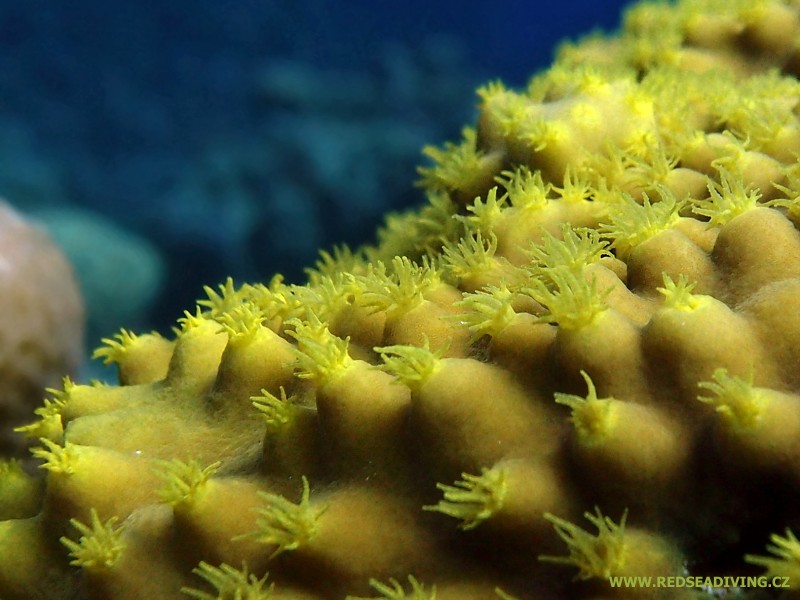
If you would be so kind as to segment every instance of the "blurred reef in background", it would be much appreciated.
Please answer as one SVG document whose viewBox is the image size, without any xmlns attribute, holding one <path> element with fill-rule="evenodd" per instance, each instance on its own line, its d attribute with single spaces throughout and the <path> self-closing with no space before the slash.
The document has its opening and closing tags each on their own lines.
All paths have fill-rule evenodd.
<svg viewBox="0 0 800 600">
<path fill-rule="evenodd" d="M 460 124 L 472 121 L 475 86 L 496 77 L 512 85 L 523 85 L 527 75 L 549 64 L 556 41 L 592 28 L 615 29 L 622 1 L 541 3 L 533 0 L 452 2 L 431 0 L 389 1 L 162 0 L 112 1 L 0 0 L 0 196 L 46 225 L 74 262 L 89 307 L 89 346 L 123 326 L 134 330 L 165 329 L 202 293 L 202 285 L 220 283 L 228 275 L 239 281 L 268 278 L 277 271 L 298 282 L 323 247 L 368 242 L 385 212 L 414 205 L 423 199 L 413 185 L 422 145 L 459 137 Z"/>
</svg>

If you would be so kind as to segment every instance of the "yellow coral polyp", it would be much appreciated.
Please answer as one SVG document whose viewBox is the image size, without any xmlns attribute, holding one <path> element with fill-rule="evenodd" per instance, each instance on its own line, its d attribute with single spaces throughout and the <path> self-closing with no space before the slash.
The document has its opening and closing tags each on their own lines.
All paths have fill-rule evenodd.
<svg viewBox="0 0 800 600">
<path fill-rule="evenodd" d="M 792 530 L 787 527 L 785 537 L 774 533 L 770 537 L 771 544 L 767 544 L 767 550 L 771 556 L 748 554 L 744 557 L 745 562 L 766 568 L 765 575 L 773 580 L 777 578 L 788 583 L 789 589 L 800 589 L 800 543 Z"/>
<path fill-rule="evenodd" d="M 67 537 L 62 537 L 61 542 L 68 549 L 73 560 L 70 564 L 81 567 L 89 571 L 96 571 L 113 567 L 126 547 L 122 539 L 123 526 L 117 526 L 118 518 L 112 517 L 105 521 L 101 521 L 97 511 L 92 508 L 91 513 L 91 524 L 87 525 L 76 519 L 71 519 L 69 523 L 82 534 L 77 542 Z"/>
<path fill-rule="evenodd" d="M 245 301 L 231 308 L 213 319 L 221 324 L 232 340 L 252 340 L 262 327 L 266 318 L 261 309 L 251 301 Z"/>
<path fill-rule="evenodd" d="M 434 505 L 425 505 L 422 510 L 439 512 L 462 521 L 459 526 L 462 530 L 470 530 L 475 528 L 502 508 L 506 493 L 506 472 L 501 468 L 495 469 L 484 469 L 480 475 L 474 475 L 467 473 L 462 473 L 462 479 L 451 485 L 437 483 L 437 488 L 443 492 L 444 498 Z"/>
<path fill-rule="evenodd" d="M 689 282 L 687 277 L 681 273 L 677 283 L 667 274 L 663 273 L 664 284 L 664 288 L 657 288 L 657 291 L 665 297 L 665 306 L 674 310 L 689 311 L 699 308 L 703 303 L 703 297 L 691 294 L 691 292 L 698 282 Z"/>
<path fill-rule="evenodd" d="M 355 250 L 346 245 L 336 245 L 330 252 L 324 249 L 319 252 L 319 258 L 315 263 L 315 267 L 306 269 L 311 284 L 318 284 L 322 278 L 329 278 L 340 277 L 344 273 L 355 273 L 366 267 L 365 259 L 363 249 Z"/>
<path fill-rule="evenodd" d="M 516 132 L 520 140 L 526 144 L 528 149 L 534 152 L 541 152 L 549 147 L 558 146 L 567 141 L 569 137 L 570 132 L 567 126 L 562 123 L 550 121 L 543 117 L 528 119 L 518 124 L 518 128 Z"/>
<path fill-rule="evenodd" d="M 196 307 L 194 314 L 187 310 L 184 312 L 184 316 L 178 319 L 179 333 L 185 334 L 195 329 L 202 327 L 208 323 L 209 319 L 202 312 L 199 307 Z"/>
<path fill-rule="evenodd" d="M 259 517 L 257 522 L 258 529 L 238 539 L 250 538 L 262 544 L 275 547 L 270 557 L 271 559 L 285 552 L 296 550 L 310 541 L 317 532 L 317 522 L 326 508 L 313 508 L 310 503 L 310 489 L 308 480 L 304 475 L 302 479 L 303 491 L 299 502 L 295 504 L 279 494 L 263 492 L 259 494 L 262 501 L 261 505 L 257 510 Z"/>
<path fill-rule="evenodd" d="M 786 180 L 784 185 L 777 183 L 773 184 L 776 189 L 784 196 L 773 201 L 773 206 L 778 206 L 786 209 L 787 213 L 792 220 L 796 223 L 800 222 L 800 157 L 795 163 L 784 168 L 784 172 Z"/>
<path fill-rule="evenodd" d="M 476 133 L 473 128 L 467 127 L 462 130 L 462 142 L 458 144 L 448 143 L 442 148 L 427 145 L 423 149 L 423 153 L 433 161 L 436 166 L 430 167 L 423 167 L 418 170 L 421 176 L 420 184 L 427 189 L 434 189 L 457 190 L 467 187 L 467 183 L 479 168 L 483 153 L 477 149 L 476 140 Z"/>
<path fill-rule="evenodd" d="M 246 293 L 245 289 L 237 289 L 232 278 L 228 277 L 224 283 L 218 285 L 216 290 L 210 286 L 204 286 L 203 289 L 208 298 L 197 301 L 197 305 L 207 312 L 210 317 L 216 317 L 224 314 L 240 305 L 242 301 L 246 298 Z"/>
<path fill-rule="evenodd" d="M 540 210 L 549 204 L 552 185 L 543 181 L 540 171 L 533 172 L 526 166 L 522 166 L 513 171 L 503 171 L 497 179 L 506 189 L 507 196 L 511 206 L 527 210 Z"/>
<path fill-rule="evenodd" d="M 318 378 L 324 380 L 331 380 L 346 370 L 353 361 L 348 352 L 349 340 L 340 338 L 330 333 L 327 325 L 317 320 L 309 322 L 294 321 L 294 330 L 288 333 L 297 341 L 296 357 L 299 370 L 295 376 L 302 378 Z"/>
<path fill-rule="evenodd" d="M 75 471 L 77 458 L 77 454 L 73 444 L 66 442 L 63 446 L 43 437 L 41 440 L 42 446 L 31 450 L 32 454 L 37 458 L 43 461 L 39 467 L 51 472 L 63 475 L 72 475 Z"/>
<path fill-rule="evenodd" d="M 483 335 L 495 336 L 512 323 L 516 313 L 512 305 L 517 296 L 507 286 L 503 285 L 499 287 L 490 287 L 485 290 L 465 295 L 463 300 L 456 304 L 465 308 L 469 311 L 455 316 L 473 332 L 473 340 Z"/>
<path fill-rule="evenodd" d="M 713 406 L 733 429 L 751 429 L 757 426 L 763 412 L 766 399 L 762 393 L 752 385 L 752 379 L 746 379 L 730 375 L 726 369 L 720 368 L 713 372 L 713 381 L 700 382 L 698 387 L 712 392 L 714 396 L 699 396 L 698 400 Z"/>
<path fill-rule="evenodd" d="M 540 321 L 558 324 L 564 330 L 578 330 L 591 324 L 595 318 L 608 308 L 605 298 L 610 294 L 611 289 L 598 290 L 597 280 L 593 275 L 588 278 L 581 273 L 576 274 L 560 267 L 546 270 L 546 276 L 533 279 L 523 291 L 546 308 L 547 312 L 539 317 Z"/>
<path fill-rule="evenodd" d="M 430 350 L 427 345 L 421 348 L 407 345 L 397 345 L 381 347 L 375 347 L 374 350 L 380 354 L 384 362 L 383 369 L 395 376 L 398 380 L 413 389 L 418 388 L 437 372 L 439 367 L 440 353 Z"/>
<path fill-rule="evenodd" d="M 302 317 L 307 312 L 302 301 L 297 295 L 292 287 L 284 284 L 281 276 L 277 275 L 270 281 L 268 285 L 258 284 L 243 286 L 242 294 L 256 305 L 262 312 L 266 319 L 264 323 L 273 329 L 278 330 L 285 321 Z"/>
<path fill-rule="evenodd" d="M 105 365 L 120 362 L 127 353 L 129 349 L 135 342 L 138 336 L 124 328 L 112 338 L 102 338 L 104 346 L 97 348 L 92 355 L 92 359 L 102 359 Z"/>
<path fill-rule="evenodd" d="M 456 280 L 475 279 L 497 272 L 499 262 L 495 255 L 497 248 L 497 237 L 493 234 L 485 238 L 478 231 L 474 236 L 470 235 L 456 244 L 444 244 L 443 249 L 443 268 L 448 275 Z"/>
<path fill-rule="evenodd" d="M 531 246 L 526 252 L 530 257 L 533 263 L 527 269 L 533 274 L 545 273 L 549 269 L 564 268 L 573 273 L 581 273 L 584 267 L 598 261 L 602 258 L 611 256 L 608 246 L 608 241 L 602 239 L 596 230 L 585 228 L 575 228 L 569 224 L 563 224 L 561 231 L 561 236 L 557 237 L 546 231 L 542 231 L 542 239 L 540 243 Z"/>
<path fill-rule="evenodd" d="M 390 577 L 388 585 L 372 578 L 368 584 L 381 596 L 374 596 L 369 598 L 352 596 L 347 596 L 346 600 L 436 600 L 436 586 L 432 586 L 429 591 L 413 576 L 409 575 L 408 579 L 410 586 L 410 591 L 406 592 L 400 582 Z"/>
<path fill-rule="evenodd" d="M 575 172 L 571 167 L 567 167 L 564 174 L 562 186 L 553 186 L 553 191 L 557 194 L 557 198 L 566 203 L 572 203 L 576 204 L 584 202 L 590 199 L 594 191 L 594 186 L 590 184 L 588 176 L 584 173 Z"/>
<path fill-rule="evenodd" d="M 275 584 L 271 583 L 265 588 L 268 577 L 268 573 L 259 579 L 255 574 L 249 572 L 246 564 L 239 570 L 223 562 L 218 568 L 203 561 L 192 572 L 204 580 L 216 590 L 216 595 L 195 588 L 183 587 L 180 591 L 189 597 L 199 600 L 269 600 L 274 597 Z"/>
<path fill-rule="evenodd" d="M 359 300 L 362 305 L 376 311 L 382 311 L 390 315 L 409 312 L 423 301 L 423 293 L 440 282 L 439 277 L 435 269 L 429 264 L 418 265 L 406 257 L 395 257 L 391 262 L 392 272 L 372 279 L 363 279 L 363 289 Z"/>
<path fill-rule="evenodd" d="M 287 396 L 284 386 L 280 386 L 280 397 L 277 396 L 264 389 L 261 390 L 261 395 L 251 397 L 250 399 L 254 407 L 260 412 L 262 417 L 269 428 L 274 429 L 278 429 L 289 423 L 292 419 L 295 400 L 295 396 Z"/>
<path fill-rule="evenodd" d="M 620 573 L 625 566 L 628 558 L 625 535 L 625 525 L 627 517 L 626 510 L 617 525 L 610 517 L 604 516 L 597 507 L 596 514 L 587 512 L 583 515 L 597 530 L 597 534 L 592 534 L 572 523 L 549 513 L 544 517 L 553 524 L 559 537 L 566 543 L 569 551 L 569 556 L 557 556 L 543 555 L 539 557 L 541 561 L 577 567 L 579 571 L 576 577 L 583 580 L 594 578 L 607 579 Z"/>
<path fill-rule="evenodd" d="M 54 440 L 61 439 L 63 432 L 63 426 L 60 412 L 60 408 L 56 403 L 49 399 L 45 399 L 44 406 L 35 409 L 34 414 L 39 418 L 35 422 L 20 426 L 15 428 L 14 431 L 22 434 L 32 440 L 43 438 Z"/>
<path fill-rule="evenodd" d="M 494 186 L 488 191 L 485 198 L 477 197 L 472 204 L 467 206 L 467 211 L 473 214 L 466 216 L 459 215 L 458 218 L 466 222 L 470 229 L 485 236 L 490 236 L 496 225 L 503 211 L 507 208 L 508 194 L 504 194 L 498 197 L 498 187 Z"/>
<path fill-rule="evenodd" d="M 49 388 L 45 390 L 52 398 L 45 398 L 43 406 L 35 409 L 34 414 L 39 418 L 35 422 L 15 428 L 15 431 L 23 434 L 30 439 L 46 439 L 57 442 L 61 440 L 63 432 L 62 412 L 67 403 L 70 394 L 76 384 L 68 377 L 64 377 L 62 381 L 62 389 Z"/>
<path fill-rule="evenodd" d="M 692 211 L 708 219 L 709 225 L 721 225 L 746 212 L 758 206 L 761 195 L 760 191 L 755 189 L 749 189 L 741 174 L 734 172 L 720 164 L 718 168 L 720 175 L 720 182 L 711 181 L 708 186 L 710 198 L 701 200 L 697 200 L 693 203 Z"/>
<path fill-rule="evenodd" d="M 609 223 L 603 226 L 603 231 L 613 240 L 612 244 L 619 258 L 627 258 L 632 250 L 660 232 L 674 226 L 678 221 L 683 202 L 677 201 L 672 193 L 666 189 L 662 189 L 658 191 L 661 197 L 660 201 L 652 202 L 647 194 L 643 194 L 643 203 L 638 203 L 630 194 L 622 194 L 617 201 L 610 208 Z"/>
<path fill-rule="evenodd" d="M 159 465 L 158 474 L 164 481 L 164 486 L 159 494 L 161 501 L 174 507 L 190 506 L 197 499 L 203 488 L 211 477 L 220 468 L 221 462 L 213 463 L 203 468 L 196 460 L 184 461 L 175 459 L 171 461 L 164 461 Z"/>
<path fill-rule="evenodd" d="M 572 409 L 571 420 L 581 442 L 590 445 L 602 442 L 607 433 L 615 424 L 617 413 L 614 408 L 614 400 L 610 398 L 598 399 L 594 382 L 584 370 L 580 372 L 587 384 L 588 392 L 586 398 L 570 394 L 560 393 L 555 393 L 555 402 L 565 405 Z"/>
</svg>

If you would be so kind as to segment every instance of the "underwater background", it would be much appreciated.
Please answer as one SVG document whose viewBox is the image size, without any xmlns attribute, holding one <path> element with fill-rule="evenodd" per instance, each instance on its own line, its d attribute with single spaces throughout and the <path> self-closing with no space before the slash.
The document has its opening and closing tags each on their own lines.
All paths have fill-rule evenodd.
<svg viewBox="0 0 800 600">
<path fill-rule="evenodd" d="M 230 275 L 238 283 L 283 273 L 289 281 L 303 281 L 303 267 L 313 264 L 320 248 L 371 241 L 384 213 L 418 204 L 423 198 L 413 184 L 422 146 L 457 139 L 462 126 L 474 121 L 475 87 L 495 78 L 520 87 L 532 73 L 548 65 L 559 40 L 617 27 L 623 2 L 510 0 L 453 2 L 430 0 L 335 1 L 205 0 L 145 0 L 115 1 L 0 0 L 0 196 L 47 226 L 74 263 L 89 308 L 89 346 L 123 326 L 138 331 L 168 328 L 202 293 L 203 284 L 217 285 Z"/>
</svg>

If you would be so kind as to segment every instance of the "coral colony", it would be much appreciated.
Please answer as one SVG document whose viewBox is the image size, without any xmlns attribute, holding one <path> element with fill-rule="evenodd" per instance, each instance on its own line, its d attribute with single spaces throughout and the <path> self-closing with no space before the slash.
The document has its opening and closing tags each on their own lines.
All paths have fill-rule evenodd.
<svg viewBox="0 0 800 600">
<path fill-rule="evenodd" d="M 18 432 L 29 439 L 43 477 L 30 476 L 15 462 L 0 469 L 0 595 L 4 600 L 131 599 L 550 599 L 774 597 L 800 587 L 800 122 L 800 4 L 795 0 L 685 0 L 675 4 L 648 2 L 630 7 L 620 34 L 562 46 L 554 65 L 517 91 L 494 81 L 479 90 L 479 117 L 460 142 L 425 150 L 430 162 L 419 171 L 430 202 L 418 211 L 388 217 L 375 246 L 324 253 L 304 284 L 224 282 L 179 319 L 173 334 L 119 332 L 95 353 L 119 369 L 119 385 L 62 383 Z"/>
</svg>

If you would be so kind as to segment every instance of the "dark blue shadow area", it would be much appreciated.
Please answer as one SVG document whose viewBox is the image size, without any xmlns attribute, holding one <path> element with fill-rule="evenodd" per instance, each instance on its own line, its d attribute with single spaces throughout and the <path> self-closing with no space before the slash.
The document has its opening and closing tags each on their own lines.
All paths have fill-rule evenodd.
<svg viewBox="0 0 800 600">
<path fill-rule="evenodd" d="M 0 127 L 0 194 L 50 224 L 75 261 L 90 297 L 96 288 L 136 290 L 136 277 L 142 277 L 141 309 L 133 325 L 166 328 L 201 292 L 201 287 L 232 275 L 238 280 L 265 278 L 277 270 L 298 281 L 321 247 L 368 242 L 383 213 L 421 202 L 413 183 L 422 145 L 457 137 L 462 125 L 473 120 L 475 86 L 496 77 L 521 86 L 529 74 L 548 65 L 559 39 L 617 26 L 622 2 L 540 2 L 517 0 L 459 2 L 187 0 L 89 1 L 26 0 L 0 3 Z M 141 245 L 122 248 L 122 236 L 100 236 L 78 217 L 90 214 L 135 236 Z M 98 258 L 118 251 L 140 260 L 141 269 L 97 269 Z M 90 335 L 108 334 L 121 324 L 108 317 Z M 120 297 L 105 304 L 133 302 L 134 290 Z M 82 255 L 70 244 L 82 238 Z"/>
</svg>

